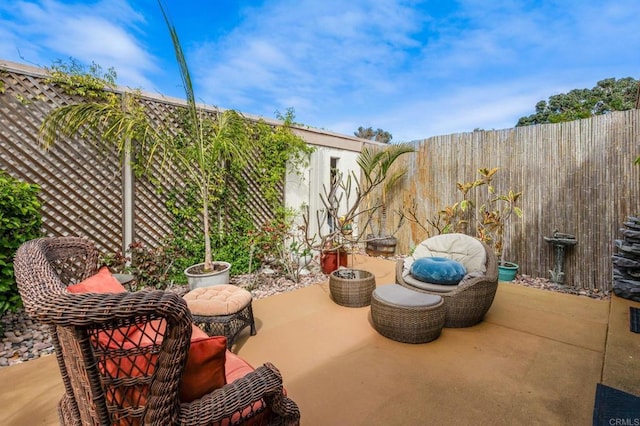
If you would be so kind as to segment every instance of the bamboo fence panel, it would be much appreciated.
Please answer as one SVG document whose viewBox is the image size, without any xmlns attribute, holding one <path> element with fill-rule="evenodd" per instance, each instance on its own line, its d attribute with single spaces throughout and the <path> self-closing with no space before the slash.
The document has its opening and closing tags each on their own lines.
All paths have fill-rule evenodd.
<svg viewBox="0 0 640 426">
<path fill-rule="evenodd" d="M 419 221 L 424 225 L 428 219 L 436 217 L 439 210 L 461 199 L 461 194 L 456 188 L 456 182 L 468 182 L 477 179 L 477 168 L 500 168 L 494 183 L 499 194 L 512 189 L 524 192 L 519 203 L 524 213 L 523 219 L 513 218 L 505 231 L 505 259 L 520 264 L 520 273 L 536 277 L 549 277 L 554 265 L 554 250 L 542 237 L 552 235 L 555 230 L 576 235 L 579 243 L 567 252 L 564 268 L 567 285 L 590 289 L 610 290 L 612 277 L 611 257 L 619 229 L 627 216 L 640 214 L 640 167 L 632 163 L 640 151 L 640 110 L 630 110 L 573 122 L 438 136 L 414 142 L 417 153 L 399 158 L 398 167 L 405 166 L 410 170 L 389 205 L 391 212 L 406 211 L 415 203 Z M 422 240 L 438 232 L 432 228 L 426 231 L 416 223 L 409 222 L 397 232 L 399 253 L 407 254 Z"/>
</svg>

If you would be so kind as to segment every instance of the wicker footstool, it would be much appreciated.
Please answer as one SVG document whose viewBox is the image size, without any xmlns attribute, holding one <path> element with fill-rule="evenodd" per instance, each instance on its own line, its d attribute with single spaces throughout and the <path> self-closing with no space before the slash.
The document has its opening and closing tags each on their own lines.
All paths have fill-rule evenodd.
<svg viewBox="0 0 640 426">
<path fill-rule="evenodd" d="M 183 296 L 191 312 L 195 324 L 204 330 L 209 336 L 218 335 L 224 335 L 227 339 L 227 348 L 231 348 L 237 335 L 246 327 L 250 325 L 250 334 L 255 335 L 256 331 L 251 302 L 253 297 L 248 291 L 233 285 L 224 284 L 209 287 L 197 288 L 189 292 Z"/>
<path fill-rule="evenodd" d="M 445 320 L 445 310 L 443 300 L 441 296 L 417 292 L 396 284 L 378 286 L 372 295 L 371 304 L 371 315 L 374 328 L 385 337 L 401 342 L 410 343 L 425 343 L 437 339 L 441 333 Z"/>
</svg>

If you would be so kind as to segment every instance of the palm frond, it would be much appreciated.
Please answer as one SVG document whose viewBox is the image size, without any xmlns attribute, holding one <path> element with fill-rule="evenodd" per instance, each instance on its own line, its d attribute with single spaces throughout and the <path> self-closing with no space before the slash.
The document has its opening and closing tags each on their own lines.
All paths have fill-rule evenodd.
<svg viewBox="0 0 640 426">
<path fill-rule="evenodd" d="M 387 178 L 384 183 L 386 192 L 390 191 L 406 174 L 407 173 L 407 169 L 408 168 L 404 167 L 403 168 L 395 170 L 394 172 L 387 176 Z"/>
<path fill-rule="evenodd" d="M 398 157 L 407 153 L 413 152 L 415 151 L 413 145 L 409 143 L 401 143 L 403 144 L 389 145 L 384 151 L 384 158 L 380 165 L 381 170 L 384 175 L 389 171 L 390 167 L 394 164 Z"/>
<path fill-rule="evenodd" d="M 381 181 L 380 165 L 385 155 L 385 151 L 376 150 L 366 145 L 361 151 L 356 161 L 360 168 L 365 178 L 365 180 L 369 186 L 375 185 Z"/>
<path fill-rule="evenodd" d="M 193 85 L 185 55 L 180 42 L 177 31 L 161 0 L 158 0 L 158 4 L 160 8 L 171 37 L 175 55 L 180 72 L 183 88 L 185 92 L 188 107 L 188 111 L 191 118 L 190 123 L 194 126 L 193 130 L 196 135 L 202 135 L 202 130 L 199 118 Z M 202 136 L 198 139 L 202 142 Z"/>
</svg>

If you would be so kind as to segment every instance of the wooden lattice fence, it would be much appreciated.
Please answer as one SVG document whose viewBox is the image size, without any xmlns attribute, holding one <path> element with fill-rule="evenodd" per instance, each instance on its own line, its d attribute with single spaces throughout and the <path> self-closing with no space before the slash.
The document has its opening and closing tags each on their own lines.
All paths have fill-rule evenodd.
<svg viewBox="0 0 640 426">
<path fill-rule="evenodd" d="M 123 204 L 123 191 L 122 160 L 115 151 L 104 152 L 89 140 L 77 138 L 63 138 L 47 151 L 42 149 L 37 139 L 38 129 L 47 113 L 56 107 L 76 101 L 60 90 L 47 84 L 42 69 L 0 67 L 0 79 L 4 93 L 0 94 L 0 168 L 16 178 L 40 185 L 44 228 L 45 235 L 75 235 L 88 237 L 95 241 L 101 250 L 108 252 L 120 250 L 123 244 L 123 222 L 127 212 Z M 132 180 L 134 239 L 152 247 L 157 246 L 170 232 L 171 219 L 164 204 L 173 189 L 182 185 L 179 173 L 161 165 L 159 159 L 151 166 L 150 175 L 162 178 L 152 183 L 143 177 Z M 255 224 L 262 224 L 275 216 L 271 207 L 264 199 L 258 183 L 252 177 L 258 172 L 250 166 L 243 173 L 246 183 L 248 211 Z M 185 104 L 178 101 L 143 95 L 143 100 L 152 119 L 159 122 L 174 118 L 176 107 Z M 231 200 L 236 200 L 241 189 L 238 183 L 230 182 Z M 284 181 L 277 185 L 277 191 L 284 203 Z M 182 191 L 174 191 L 180 199 Z M 231 202 L 231 208 L 241 208 Z"/>
</svg>

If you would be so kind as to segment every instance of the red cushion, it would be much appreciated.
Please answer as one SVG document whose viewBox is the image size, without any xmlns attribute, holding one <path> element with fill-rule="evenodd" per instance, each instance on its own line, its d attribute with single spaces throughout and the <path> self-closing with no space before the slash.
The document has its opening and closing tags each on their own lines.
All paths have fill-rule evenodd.
<svg viewBox="0 0 640 426">
<path fill-rule="evenodd" d="M 122 285 L 110 272 L 108 268 L 105 266 L 100 268 L 96 274 L 79 283 L 67 287 L 67 291 L 71 293 L 118 293 L 127 291 Z"/>
<path fill-rule="evenodd" d="M 180 398 L 181 402 L 191 402 L 207 394 L 216 389 L 220 388 L 226 384 L 225 369 L 226 347 L 226 338 L 223 336 L 214 336 L 201 339 L 192 340 L 189 351 L 186 365 L 184 369 L 183 380 L 180 389 Z"/>
<path fill-rule="evenodd" d="M 192 324 L 192 330 L 191 341 L 193 341 L 197 339 L 200 339 L 209 337 L 202 329 Z"/>
<path fill-rule="evenodd" d="M 240 378 L 253 371 L 254 369 L 248 362 L 241 358 L 237 355 L 227 350 L 226 358 L 226 362 L 225 366 L 226 376 L 227 383 L 231 383 L 236 380 Z"/>
<path fill-rule="evenodd" d="M 231 383 L 240 378 L 255 370 L 249 363 L 235 354 L 227 350 L 226 358 L 226 362 L 225 366 L 227 383 Z M 246 417 L 250 415 L 252 411 L 258 411 L 262 409 L 264 405 L 263 399 L 247 407 L 241 413 L 235 413 L 231 419 L 234 424 L 240 421 L 241 417 Z M 271 416 L 271 412 L 268 406 L 266 409 L 256 416 L 253 417 L 245 423 L 247 426 L 267 424 Z"/>
<path fill-rule="evenodd" d="M 198 327 L 192 325 L 191 343 L 184 371 L 180 391 L 181 402 L 191 402 L 226 384 L 225 367 L 226 339 L 223 335 L 210 337 Z M 154 320 L 146 323 L 117 329 L 112 332 L 99 332 L 97 338 L 98 343 L 101 347 L 113 349 L 117 348 L 128 349 L 149 346 L 155 342 L 161 344 L 166 325 L 165 320 Z M 104 366 L 107 374 L 113 377 L 139 376 L 153 373 L 156 355 L 148 354 L 107 359 Z M 107 267 L 101 267 L 98 273 L 80 283 L 66 287 L 70 293 L 112 293 L 127 292 L 118 280 L 114 278 Z M 147 401 L 140 391 L 130 390 L 126 393 L 117 390 L 107 398 L 121 406 L 142 405 Z"/>
<path fill-rule="evenodd" d="M 226 338 L 222 336 L 214 336 L 210 337 L 196 326 L 192 325 L 192 336 L 180 390 L 180 402 L 190 402 L 201 397 L 226 384 L 225 366 Z M 123 327 L 116 332 L 112 337 L 108 337 L 105 332 L 99 333 L 98 340 L 103 347 L 128 349 L 136 346 L 141 347 L 149 346 L 155 341 L 160 344 L 163 338 L 159 335 L 154 337 L 154 328 L 163 334 L 165 325 L 163 320 L 155 320 L 143 325 L 127 329 Z M 119 377 L 147 375 L 153 374 L 156 357 L 146 354 L 106 360 L 106 371 L 112 377 Z M 130 405 L 143 405 L 145 401 L 136 401 L 141 395 L 135 394 L 128 397 Z M 116 402 L 121 405 L 120 394 Z"/>
</svg>

